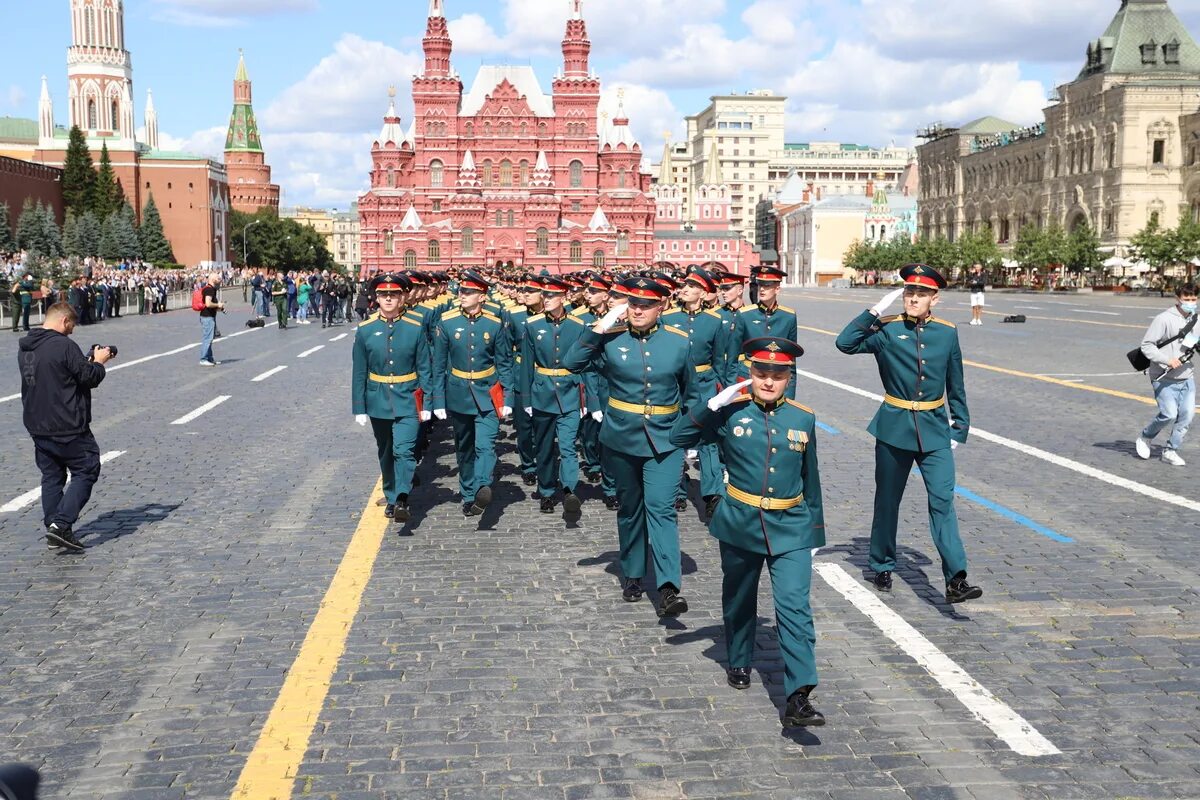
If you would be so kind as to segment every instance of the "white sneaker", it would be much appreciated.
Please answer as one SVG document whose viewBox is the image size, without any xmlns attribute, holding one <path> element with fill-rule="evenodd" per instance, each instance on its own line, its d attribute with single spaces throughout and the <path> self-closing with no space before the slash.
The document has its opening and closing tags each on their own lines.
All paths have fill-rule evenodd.
<svg viewBox="0 0 1200 800">
<path fill-rule="evenodd" d="M 1162 460 L 1167 463 L 1173 466 L 1185 466 L 1186 462 L 1178 455 L 1176 451 L 1168 449 L 1164 449 L 1162 453 Z"/>
<path fill-rule="evenodd" d="M 1135 448 L 1138 456 L 1143 459 L 1149 459 L 1151 455 L 1150 441 L 1139 435 L 1135 441 Z"/>
<path fill-rule="evenodd" d="M 216 362 L 204 360 L 199 362 L 199 366 L 206 367 L 212 367 L 216 366 Z"/>
</svg>

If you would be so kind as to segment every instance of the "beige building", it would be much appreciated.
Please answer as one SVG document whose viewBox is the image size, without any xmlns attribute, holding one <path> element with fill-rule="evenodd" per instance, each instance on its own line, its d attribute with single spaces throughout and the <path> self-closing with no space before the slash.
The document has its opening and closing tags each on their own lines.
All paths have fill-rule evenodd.
<svg viewBox="0 0 1200 800">
<path fill-rule="evenodd" d="M 720 172 L 732 193 L 731 223 L 749 240 L 761 245 L 756 239 L 758 201 L 779 191 L 793 172 L 820 189 L 824 195 L 859 193 L 881 171 L 888 183 L 896 183 L 907 165 L 916 157 L 913 149 L 892 147 L 878 149 L 860 145 L 833 142 L 787 143 L 785 139 L 786 97 L 776 96 L 771 90 L 759 89 L 747 93 L 713 96 L 708 107 L 696 115 L 687 117 L 687 140 L 681 143 L 667 142 L 662 160 L 653 170 L 661 183 L 663 175 L 670 174 L 672 184 L 683 192 L 683 220 L 695 222 L 696 195 L 714 157 L 720 162 Z"/>
<path fill-rule="evenodd" d="M 321 235 L 335 263 L 343 267 L 352 274 L 357 274 L 361 265 L 360 236 L 360 225 L 356 203 L 352 203 L 350 211 L 344 212 L 296 207 L 280 209 L 280 217 L 293 219 L 300 224 L 311 228 Z"/>
<path fill-rule="evenodd" d="M 1070 230 L 1085 222 L 1097 231 L 1104 245 L 1123 255 L 1130 238 L 1155 217 L 1165 227 L 1177 225 L 1181 214 L 1200 209 L 1200 176 L 1197 172 L 1196 134 L 1200 134 L 1200 49 L 1165 0 L 1124 0 L 1104 35 L 1087 43 L 1084 65 L 1076 80 L 1059 88 L 1041 123 L 1025 127 L 989 116 L 954 129 L 935 124 L 921 134 L 928 141 L 919 147 L 920 191 L 919 234 L 952 238 L 989 226 L 1002 244 L 1012 243 L 1023 225 L 1060 225 Z"/>
</svg>

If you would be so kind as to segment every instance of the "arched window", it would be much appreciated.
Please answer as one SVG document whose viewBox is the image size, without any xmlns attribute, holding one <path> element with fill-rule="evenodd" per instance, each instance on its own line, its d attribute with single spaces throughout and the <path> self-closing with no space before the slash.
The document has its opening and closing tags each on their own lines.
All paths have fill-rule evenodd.
<svg viewBox="0 0 1200 800">
<path fill-rule="evenodd" d="M 474 134 L 474 127 L 473 123 L 469 122 L 465 124 L 464 131 L 464 138 L 473 138 Z"/>
<path fill-rule="evenodd" d="M 474 230 L 470 227 L 465 227 L 462 231 L 462 253 L 465 255 L 473 255 L 475 250 L 474 245 Z"/>
<path fill-rule="evenodd" d="M 592 267 L 601 269 L 605 267 L 605 252 L 602 250 L 596 250 L 593 254 Z"/>
<path fill-rule="evenodd" d="M 579 188 L 583 186 L 583 163 L 578 160 L 573 160 L 569 166 L 569 184 L 571 188 Z"/>
<path fill-rule="evenodd" d="M 482 175 L 482 183 L 485 188 L 491 188 L 493 181 L 493 166 L 491 160 L 486 160 L 483 162 Z"/>
<path fill-rule="evenodd" d="M 544 227 L 539 227 L 536 232 L 536 253 L 540 256 L 546 256 L 549 252 L 549 234 L 548 229 Z"/>
<path fill-rule="evenodd" d="M 389 256 L 394 254 L 394 235 L 392 231 L 386 231 L 384 235 L 384 254 Z"/>
<path fill-rule="evenodd" d="M 499 185 L 502 187 L 513 187 L 513 178 L 512 163 L 506 159 L 500 162 L 499 169 Z"/>
<path fill-rule="evenodd" d="M 623 256 L 628 255 L 629 247 L 629 236 L 627 232 L 622 231 L 617 234 L 616 252 L 617 256 Z"/>
<path fill-rule="evenodd" d="M 86 33 L 86 42 L 90 45 L 95 44 L 96 29 L 95 22 L 95 8 L 88 8 L 85 15 Z"/>
<path fill-rule="evenodd" d="M 430 186 L 439 188 L 444 185 L 444 166 L 442 161 L 434 159 L 430 164 Z"/>
<path fill-rule="evenodd" d="M 507 226 L 511 228 L 515 226 L 515 215 L 513 210 L 508 210 L 507 215 Z"/>
<path fill-rule="evenodd" d="M 503 224 L 503 210 L 497 209 L 495 213 L 495 226 L 500 228 Z"/>
<path fill-rule="evenodd" d="M 386 185 L 390 188 L 394 188 L 396 184 L 395 183 L 395 176 L 393 168 L 390 165 L 387 169 L 386 177 L 387 183 Z"/>
<path fill-rule="evenodd" d="M 119 104 L 117 100 L 113 99 L 111 102 L 111 130 L 116 131 L 120 131 L 120 121 Z"/>
<path fill-rule="evenodd" d="M 626 188 L 627 177 L 627 173 L 626 168 L 622 167 L 618 170 L 618 188 Z"/>
<path fill-rule="evenodd" d="M 578 264 L 582 262 L 582 243 L 579 241 L 572 241 L 570 245 L 570 262 L 573 264 Z"/>
<path fill-rule="evenodd" d="M 87 125 L 90 130 L 94 130 L 98 129 L 98 125 L 96 104 L 94 99 L 89 98 L 87 102 Z"/>
<path fill-rule="evenodd" d="M 528 160 L 522 160 L 519 165 L 519 186 L 523 188 L 528 187 L 529 183 L 529 164 Z"/>
<path fill-rule="evenodd" d="M 433 264 L 440 263 L 440 242 L 437 240 L 429 240 L 427 248 L 427 262 Z"/>
<path fill-rule="evenodd" d="M 415 269 L 417 265 L 417 255 L 415 250 L 410 249 L 405 251 L 404 258 L 405 269 Z"/>
</svg>

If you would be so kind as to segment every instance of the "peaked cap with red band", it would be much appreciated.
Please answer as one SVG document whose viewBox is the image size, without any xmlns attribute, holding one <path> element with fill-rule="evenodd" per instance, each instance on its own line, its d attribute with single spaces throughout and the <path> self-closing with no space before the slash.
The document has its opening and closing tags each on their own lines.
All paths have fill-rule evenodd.
<svg viewBox="0 0 1200 800">
<path fill-rule="evenodd" d="M 749 361 L 767 366 L 790 366 L 794 364 L 796 359 L 804 355 L 803 348 L 797 343 L 787 339 L 778 337 L 761 337 L 745 341 L 742 346 L 742 352 Z"/>
<path fill-rule="evenodd" d="M 671 289 L 654 279 L 641 277 L 635 277 L 625 280 L 619 284 L 621 292 L 632 299 L 659 301 L 670 295 Z"/>
<path fill-rule="evenodd" d="M 767 266 L 752 269 L 752 273 L 758 283 L 775 282 L 782 282 L 786 276 L 786 272 L 778 268 Z"/>
<path fill-rule="evenodd" d="M 409 291 L 412 287 L 412 281 L 406 276 L 402 274 L 390 273 L 385 273 L 377 276 L 372 280 L 369 286 L 369 290 L 373 293 L 377 293 L 381 291 L 392 292 L 400 292 Z"/>
<path fill-rule="evenodd" d="M 570 289 L 570 284 L 564 280 L 557 277 L 549 276 L 540 277 L 541 289 L 544 293 L 553 294 L 566 294 Z"/>
<path fill-rule="evenodd" d="M 685 282 L 691 282 L 710 293 L 716 290 L 716 282 L 713 276 L 707 271 L 698 267 L 693 267 L 686 275 Z"/>
<path fill-rule="evenodd" d="M 491 285 L 481 276 L 476 272 L 472 270 L 466 270 L 459 279 L 459 285 L 460 289 L 466 289 L 481 292 L 487 292 Z"/>
<path fill-rule="evenodd" d="M 722 272 L 716 276 L 716 281 L 719 286 L 726 288 L 737 285 L 743 285 L 746 280 L 745 276 L 739 275 L 735 273 L 727 272 Z"/>
<path fill-rule="evenodd" d="M 946 287 L 948 282 L 938 271 L 924 264 L 910 264 L 900 269 L 900 275 L 906 286 L 910 285 L 930 288 L 936 291 Z"/>
</svg>

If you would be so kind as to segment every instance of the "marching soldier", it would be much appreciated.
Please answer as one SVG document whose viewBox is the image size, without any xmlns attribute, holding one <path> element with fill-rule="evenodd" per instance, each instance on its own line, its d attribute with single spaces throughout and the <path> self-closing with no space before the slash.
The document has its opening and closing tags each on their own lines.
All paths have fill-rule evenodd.
<svg viewBox="0 0 1200 800">
<path fill-rule="evenodd" d="M 722 604 L 728 655 L 727 682 L 738 690 L 749 687 L 754 648 L 759 582 L 764 561 L 769 569 L 788 699 L 783 721 L 785 726 L 823 726 L 825 717 L 813 708 L 808 697 L 818 682 L 814 651 L 816 635 L 809 601 L 813 550 L 826 544 L 816 442 L 815 417 L 811 409 L 785 397 L 792 366 L 804 350 L 793 341 L 771 337 L 752 340 L 742 344 L 752 378 L 724 389 L 695 412 L 680 417 L 672 432 L 672 444 L 691 448 L 703 440 L 720 444 L 728 470 L 728 483 L 709 523 L 710 533 L 719 540 L 723 578 Z M 738 394 L 749 385 L 750 395 Z"/>
<path fill-rule="evenodd" d="M 692 361 L 696 370 L 696 384 L 699 397 L 706 399 L 716 394 L 719 377 L 718 371 L 724 363 L 728 349 L 732 346 L 728 341 L 729 336 L 721 316 L 703 306 L 704 297 L 717 289 L 712 275 L 699 267 L 689 270 L 679 291 L 680 302 L 677 307 L 663 314 L 663 322 L 688 333 Z M 723 479 L 723 471 L 716 444 L 706 443 L 699 447 L 697 453 L 701 478 L 701 494 L 705 504 L 706 516 L 710 518 L 721 494 Z M 685 511 L 687 504 L 688 480 L 685 468 L 676 499 L 676 511 Z"/>
<path fill-rule="evenodd" d="M 600 483 L 605 507 L 615 511 L 619 505 L 616 493 L 616 487 L 609 470 L 605 469 L 600 434 L 608 399 L 608 382 L 592 368 L 583 373 L 587 413 L 580 422 L 580 447 L 581 459 L 589 482 Z M 578 310 L 572 314 L 590 328 L 608 312 L 610 294 L 613 284 L 610 276 L 594 273 L 586 282 L 584 297 L 588 310 Z"/>
<path fill-rule="evenodd" d="M 518 459 L 523 482 L 527 487 L 536 485 L 537 460 L 533 437 L 532 418 L 525 412 L 526 400 L 520 377 L 522 358 L 520 351 L 523 344 L 525 323 L 530 317 L 543 313 L 543 299 L 540 279 L 532 275 L 526 275 L 520 283 L 516 297 L 522 308 L 513 310 L 508 317 L 510 336 L 514 352 L 516 382 L 513 412 L 513 419 L 516 435 Z"/>
<path fill-rule="evenodd" d="M 459 309 L 443 313 L 434 328 L 433 386 L 431 400 L 433 415 L 440 420 L 450 418 L 453 428 L 464 516 L 481 515 L 492 500 L 492 483 L 497 459 L 495 447 L 500 419 L 510 416 L 512 400 L 512 348 L 507 327 L 498 316 L 485 309 L 484 300 L 489 284 L 474 271 L 466 271 L 459 282 Z"/>
<path fill-rule="evenodd" d="M 919 468 L 927 490 L 931 534 L 942 560 L 947 602 L 956 603 L 981 597 L 983 590 L 967 583 L 967 559 L 960 537 L 954 505 L 955 471 L 952 450 L 967 441 L 969 418 L 958 335 L 954 325 L 931 314 L 940 299 L 939 290 L 947 285 L 944 277 L 931 267 L 915 264 L 904 267 L 900 273 L 905 284 L 851 321 L 836 339 L 836 347 L 845 354 L 874 354 L 885 390 L 884 401 L 867 429 L 876 437 L 875 497 L 869 563 L 875 572 L 874 585 L 881 592 L 890 592 L 895 564 L 898 508 L 914 461 Z M 903 294 L 905 313 L 895 316 L 879 316 Z"/>
<path fill-rule="evenodd" d="M 575 492 L 579 478 L 579 463 L 576 444 L 580 420 L 585 409 L 581 395 L 581 377 L 564 366 L 564 358 L 586 329 L 581 321 L 567 313 L 563 303 L 569 285 L 557 277 L 544 277 L 541 281 L 545 313 L 526 319 L 522 340 L 520 381 L 525 411 L 532 419 L 533 442 L 536 448 L 538 493 L 541 513 L 551 513 L 555 506 L 554 498 L 558 486 L 562 486 L 564 512 L 574 515 L 581 511 L 581 502 Z M 558 462 L 557 476 L 555 469 L 556 453 Z"/>
<path fill-rule="evenodd" d="M 400 523 L 411 518 L 408 503 L 416 465 L 415 448 L 419 423 L 415 391 L 420 390 L 429 395 L 431 379 L 428 345 L 419 316 L 401 311 L 405 295 L 412 283 L 403 275 L 384 273 L 373 279 L 371 287 L 379 306 L 379 313 L 360 325 L 355 334 L 352 377 L 352 408 L 357 423 L 364 426 L 370 421 L 376 442 L 386 504 L 385 515 Z M 428 419 L 429 411 L 422 411 L 419 418 Z"/>
<path fill-rule="evenodd" d="M 742 342 L 755 338 L 774 337 L 795 341 L 797 337 L 797 318 L 794 310 L 777 303 L 782 280 L 787 276 L 784 271 L 773 267 L 760 267 L 753 273 L 757 286 L 757 300 L 755 305 L 741 309 L 737 318 L 737 327 L 730 343 L 729 355 L 727 359 L 729 371 L 728 383 L 748 379 L 749 370 L 740 346 Z M 793 363 L 791 381 L 795 382 L 795 367 Z"/>
<path fill-rule="evenodd" d="M 276 309 L 277 320 L 279 329 L 286 329 L 288 316 L 287 311 L 288 300 L 287 293 L 287 286 L 282 273 L 276 272 L 270 286 L 271 296 Z"/>
<path fill-rule="evenodd" d="M 686 332 L 662 324 L 660 318 L 669 289 L 650 278 L 630 278 L 620 284 L 628 302 L 613 308 L 581 337 L 565 358 L 565 367 L 577 372 L 594 367 L 608 384 L 609 397 L 601 433 L 606 465 L 615 481 L 619 505 L 617 517 L 624 600 L 634 603 L 645 593 L 641 581 L 645 574 L 647 547 L 653 557 L 659 592 L 658 616 L 676 616 L 688 610 L 687 600 L 679 594 L 681 587 L 680 553 L 676 513 L 673 506 L 685 454 L 670 442 L 670 431 L 680 413 L 700 402 Z"/>
<path fill-rule="evenodd" d="M 745 278 L 734 273 L 724 272 L 715 277 L 718 285 L 718 306 L 714 309 L 721 317 L 727 331 L 727 351 L 721 355 L 720 375 L 723 384 L 731 383 L 730 370 L 736 371 L 737 358 L 740 354 L 739 346 L 741 342 L 735 341 L 737 333 L 737 321 L 739 313 L 744 304 L 744 290 Z M 732 356 L 732 366 L 729 364 Z"/>
</svg>

